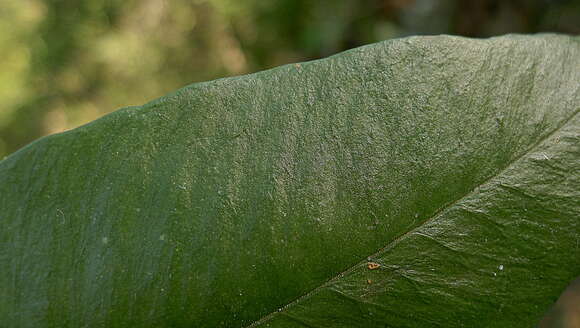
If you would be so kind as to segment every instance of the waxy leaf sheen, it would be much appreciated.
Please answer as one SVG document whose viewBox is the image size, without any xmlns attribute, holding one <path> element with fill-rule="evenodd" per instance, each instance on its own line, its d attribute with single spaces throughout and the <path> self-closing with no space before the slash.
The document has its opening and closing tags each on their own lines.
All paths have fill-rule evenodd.
<svg viewBox="0 0 580 328">
<path fill-rule="evenodd" d="M 538 323 L 568 283 L 580 273 L 580 38 L 549 34 L 532 36 L 512 35 L 482 40 L 445 36 L 410 37 L 373 44 L 317 61 L 288 65 L 259 73 L 191 85 L 143 106 L 125 108 L 79 128 L 38 140 L 0 162 L 0 327 L 531 327 Z"/>
</svg>

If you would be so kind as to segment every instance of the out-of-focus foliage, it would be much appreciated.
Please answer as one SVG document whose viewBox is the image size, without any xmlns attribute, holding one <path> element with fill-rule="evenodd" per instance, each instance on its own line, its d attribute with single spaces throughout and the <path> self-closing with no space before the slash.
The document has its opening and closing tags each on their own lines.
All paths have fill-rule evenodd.
<svg viewBox="0 0 580 328">
<path fill-rule="evenodd" d="M 0 1 L 0 159 L 40 136 L 65 130 L 83 124 L 120 107 L 141 104 L 189 83 L 251 72 L 287 63 L 319 58 L 353 47 L 390 38 L 415 34 L 437 34 L 444 33 L 480 37 L 509 33 L 560 32 L 576 34 L 580 32 L 580 0 L 321 0 L 243 0 L 102 0 L 80 1 L 45 0 Z"/>
</svg>

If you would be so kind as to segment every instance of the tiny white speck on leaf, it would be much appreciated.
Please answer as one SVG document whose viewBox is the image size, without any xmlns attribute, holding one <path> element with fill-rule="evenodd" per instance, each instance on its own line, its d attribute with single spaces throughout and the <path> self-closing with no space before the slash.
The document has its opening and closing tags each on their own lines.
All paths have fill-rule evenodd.
<svg viewBox="0 0 580 328">
<path fill-rule="evenodd" d="M 500 271 L 504 269 L 504 266 L 503 265 L 499 265 L 498 269 L 500 270 Z"/>
</svg>

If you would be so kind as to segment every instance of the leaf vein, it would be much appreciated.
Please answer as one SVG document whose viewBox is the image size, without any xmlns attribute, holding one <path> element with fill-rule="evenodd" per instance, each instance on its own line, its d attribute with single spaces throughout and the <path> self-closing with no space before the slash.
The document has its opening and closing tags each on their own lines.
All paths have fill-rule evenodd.
<svg viewBox="0 0 580 328">
<path fill-rule="evenodd" d="M 569 117 L 565 119 L 555 128 L 537 141 L 520 154 L 516 156 L 511 160 L 501 169 L 496 173 L 486 178 L 461 197 L 442 206 L 426 219 L 414 227 L 396 237 L 392 240 L 369 256 L 364 258 L 341 272 L 330 278 L 315 288 L 298 297 L 281 307 L 281 311 L 273 311 L 263 316 L 245 328 L 253 328 L 269 320 L 277 314 L 281 314 L 288 308 L 313 295 L 319 291 L 331 285 L 336 281 L 349 274 L 358 268 L 367 264 L 367 258 L 371 258 L 376 257 L 394 246 L 407 237 L 434 220 L 465 199 L 479 191 L 483 187 L 508 170 L 516 163 L 527 155 L 531 153 L 545 141 L 557 133 L 571 121 L 580 113 L 580 109 L 576 109 Z"/>
</svg>

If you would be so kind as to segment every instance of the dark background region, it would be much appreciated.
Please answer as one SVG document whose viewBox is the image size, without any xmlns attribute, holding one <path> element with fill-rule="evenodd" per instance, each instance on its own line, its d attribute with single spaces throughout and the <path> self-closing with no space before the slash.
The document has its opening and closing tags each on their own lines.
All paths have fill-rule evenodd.
<svg viewBox="0 0 580 328">
<path fill-rule="evenodd" d="M 291 0 L 97 0 L 83 1 L 61 0 L 0 1 L 0 159 L 40 136 L 76 127 L 123 106 L 143 104 L 189 83 L 258 71 L 283 64 L 320 58 L 354 47 L 391 38 L 423 34 L 449 34 L 476 37 L 486 37 L 510 33 L 558 32 L 572 34 L 580 34 L 580 0 Z"/>
</svg>

